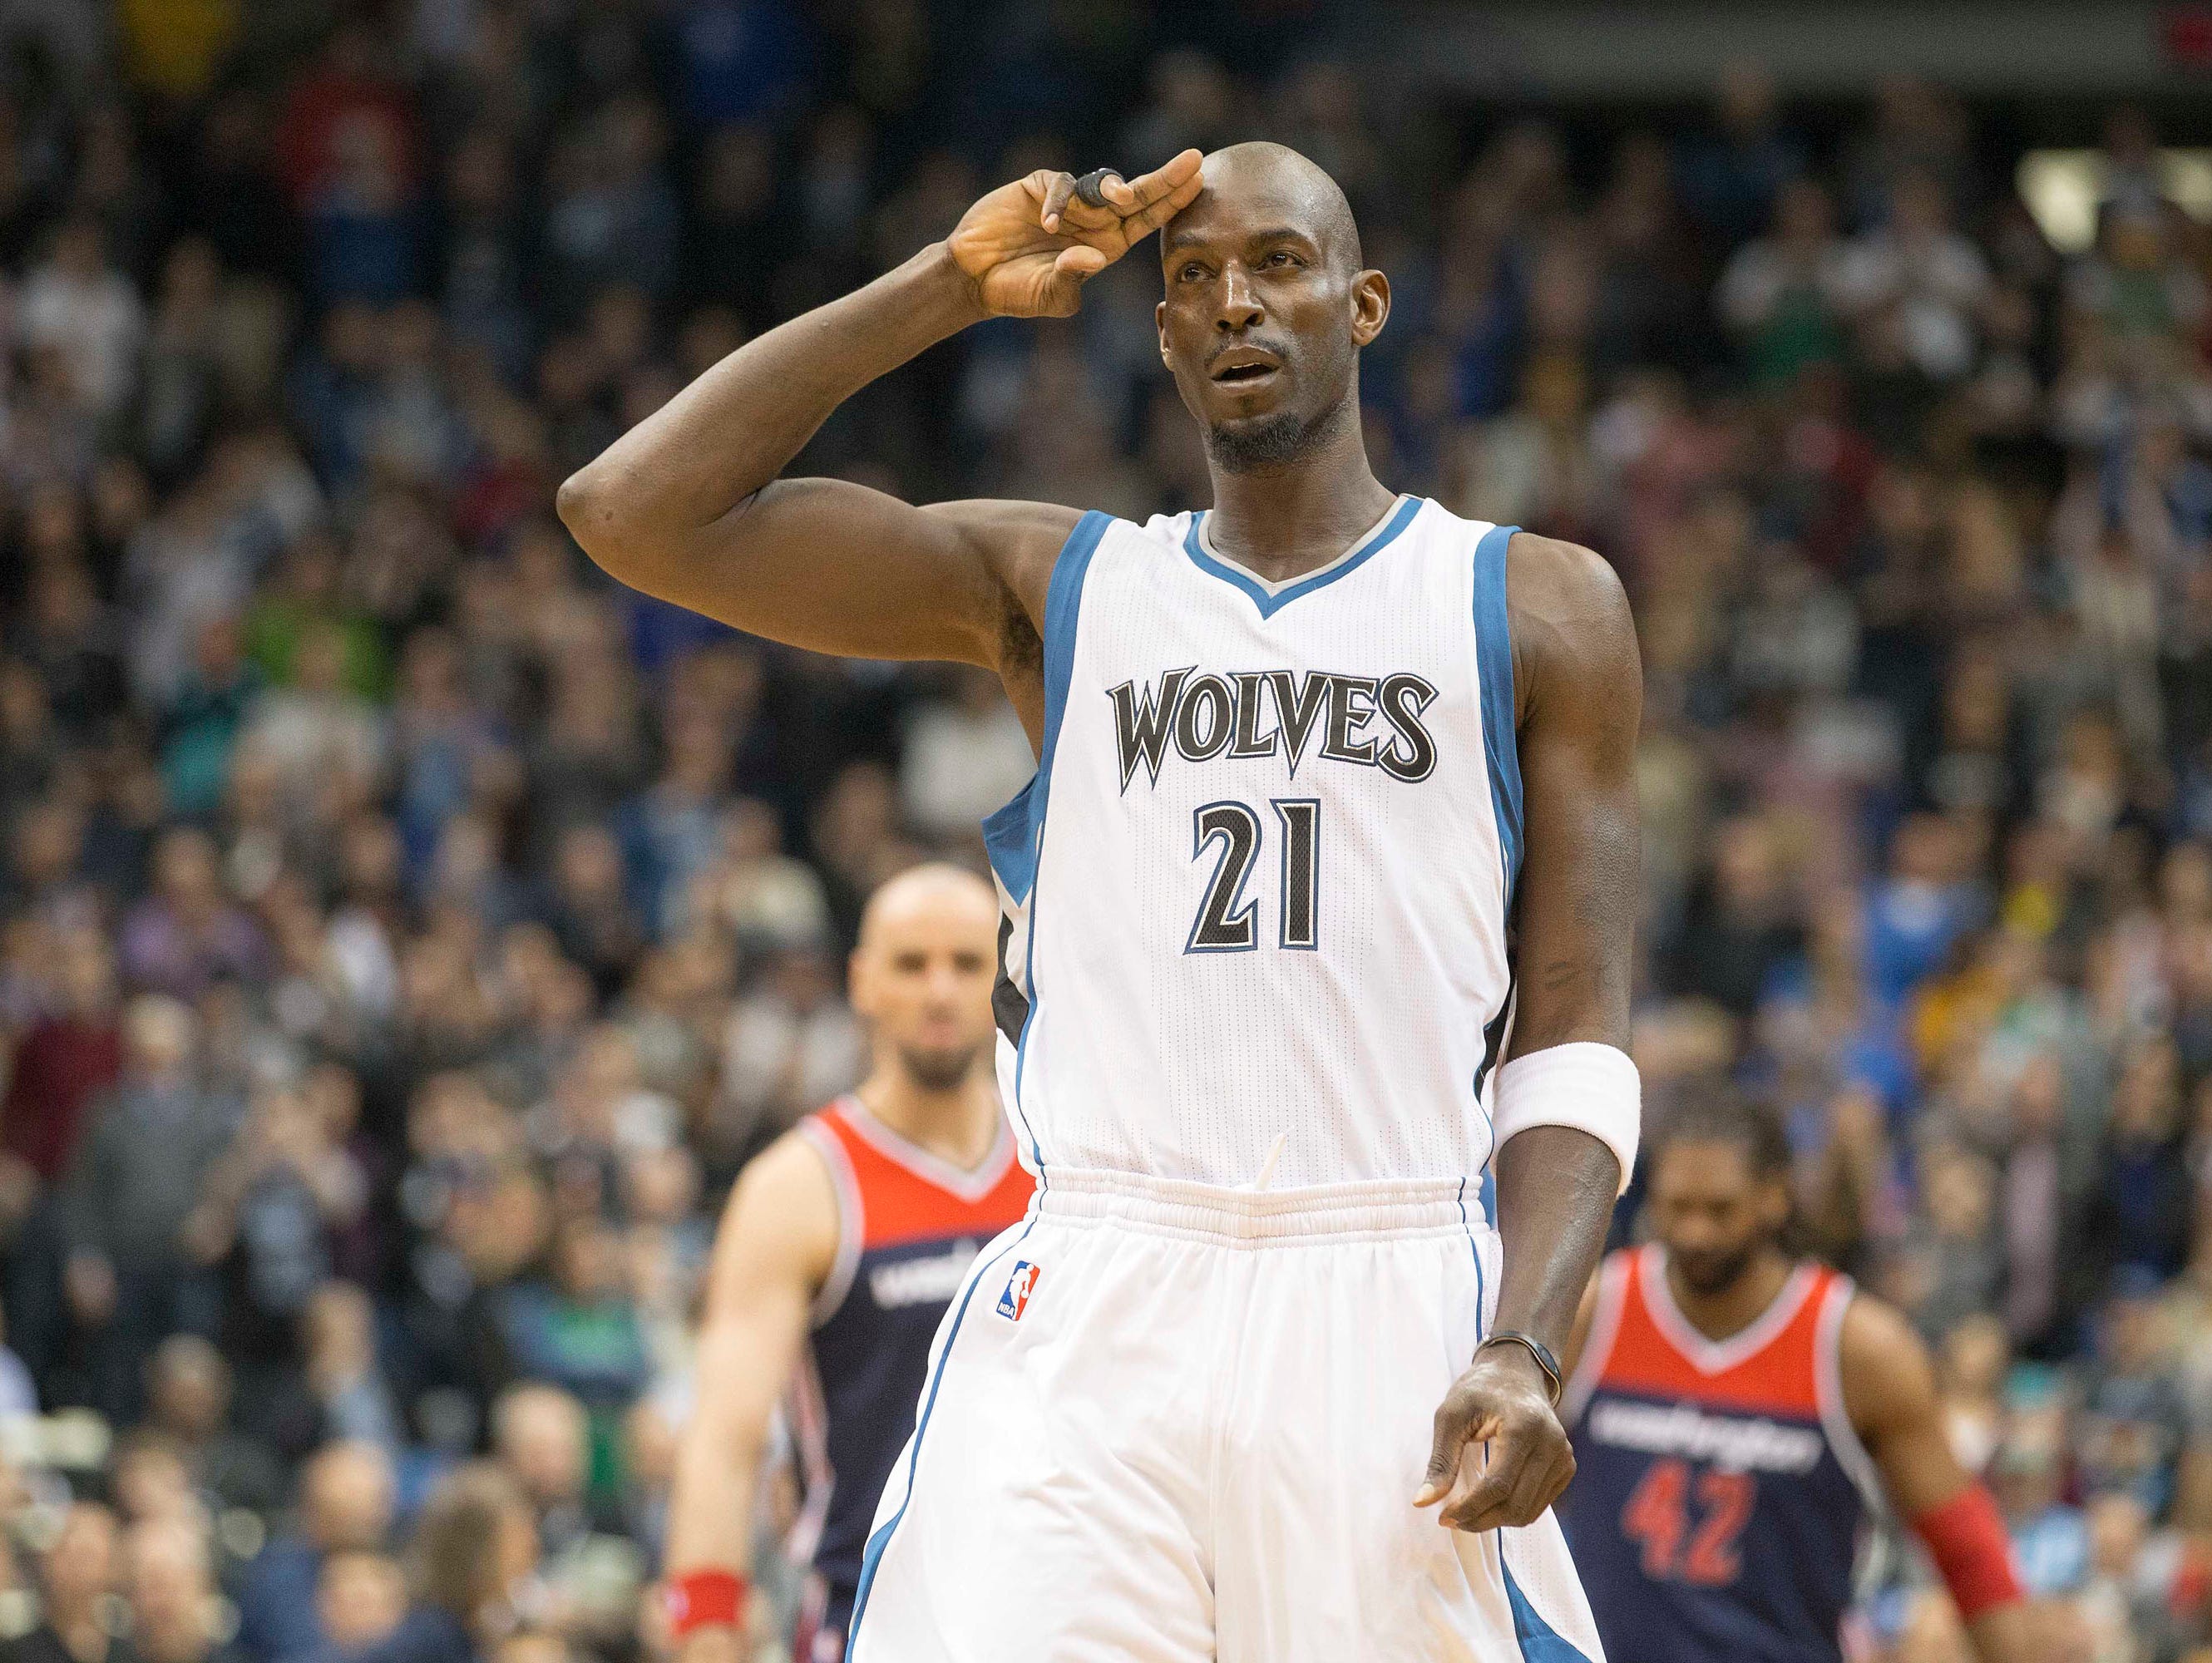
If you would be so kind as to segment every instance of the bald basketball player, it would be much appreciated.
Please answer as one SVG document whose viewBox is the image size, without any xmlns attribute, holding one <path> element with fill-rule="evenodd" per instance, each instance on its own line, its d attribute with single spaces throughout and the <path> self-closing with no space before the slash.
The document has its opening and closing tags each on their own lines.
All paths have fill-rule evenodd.
<svg viewBox="0 0 2212 1663">
<path fill-rule="evenodd" d="M 866 1553 L 850 1642 L 858 1663 L 1339 1663 L 1347 1658 L 1596 1660 L 1601 1647 L 1551 1507 L 1574 1469 L 1558 1409 L 1562 1348 L 1637 1146 L 1641 1094 L 1626 1046 L 1639 855 L 1633 763 L 1642 678 L 1627 603 L 1610 566 L 1587 549 L 1465 517 L 1378 481 L 1360 432 L 1360 355 L 1389 325 L 1392 296 L 1335 182 L 1295 151 L 1253 143 L 1177 156 L 1148 174 L 1036 173 L 975 202 L 946 238 L 863 288 L 760 336 L 710 369 L 562 487 L 560 513 L 585 549 L 616 578 L 757 634 L 835 654 L 957 660 L 995 670 L 1038 751 L 1036 776 L 983 827 L 1000 901 L 1000 1090 L 1040 1196 L 1024 1234 L 987 1253 L 955 1300 Z M 1205 440 L 1212 502 L 1139 524 L 1043 501 L 910 504 L 855 484 L 779 476 L 842 401 L 934 343 L 986 319 L 1070 316 L 1087 280 L 1158 232 L 1159 354 Z"/>
<path fill-rule="evenodd" d="M 928 864 L 891 878 L 870 898 L 850 968 L 851 1003 L 870 1026 L 874 1066 L 855 1091 L 810 1117 L 749 1164 L 733 1191 L 715 1246 L 696 1364 L 696 1404 L 675 1475 L 667 1542 L 668 1593 L 682 1663 L 736 1663 L 752 1655 L 744 1633 L 757 1483 L 772 1411 L 781 1398 L 789 1404 L 808 1494 L 793 1551 L 811 1569 L 793 1654 L 799 1663 L 835 1663 L 842 1655 L 869 1526 L 889 1471 L 912 1429 L 933 1332 L 982 1245 L 1021 1218 L 1033 1191 L 1002 1117 L 988 1065 L 997 906 L 989 885 L 955 866 Z"/>
</svg>

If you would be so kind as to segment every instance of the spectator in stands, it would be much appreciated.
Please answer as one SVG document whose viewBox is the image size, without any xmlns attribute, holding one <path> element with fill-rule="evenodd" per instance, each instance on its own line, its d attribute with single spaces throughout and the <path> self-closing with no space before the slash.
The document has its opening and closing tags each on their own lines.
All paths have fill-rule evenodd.
<svg viewBox="0 0 2212 1663">
<path fill-rule="evenodd" d="M 247 1569 L 239 1590 L 239 1646 L 254 1663 L 283 1663 L 314 1654 L 335 1636 L 328 1630 L 319 1589 L 331 1560 L 349 1555 L 376 1556 L 386 1549 L 394 1512 L 394 1479 L 389 1457 L 374 1444 L 344 1441 L 326 1445 L 308 1459 L 301 1473 L 295 1523 L 276 1534 Z"/>
<path fill-rule="evenodd" d="M 118 1085 L 99 1101 L 64 1191 L 65 1286 L 71 1316 L 90 1344 L 93 1399 L 116 1421 L 130 1420 L 140 1399 L 138 1365 L 161 1336 L 179 1327 L 210 1331 L 216 1317 L 213 1288 L 186 1233 L 202 1202 L 202 1184 L 228 1144 L 236 1123 L 234 1107 L 199 1083 L 197 1022 L 188 1009 L 167 996 L 149 994 L 136 999 L 124 1014 L 124 1067 Z"/>
<path fill-rule="evenodd" d="M 234 1429 L 228 1423 L 233 1395 L 232 1373 L 223 1356 L 209 1340 L 197 1334 L 175 1334 L 161 1343 L 148 1366 L 147 1423 L 168 1435 L 188 1469 L 194 1486 L 219 1507 L 235 1507 L 264 1516 L 274 1512 L 287 1486 L 272 1451 L 260 1440 Z"/>
<path fill-rule="evenodd" d="M 238 1654 L 217 1638 L 222 1621 L 205 1533 L 191 1522 L 177 1519 L 153 1519 L 133 1524 L 125 1538 L 131 1650 L 142 1663 L 238 1663 Z"/>
<path fill-rule="evenodd" d="M 489 1464 L 471 1462 L 442 1478 L 426 1504 L 414 1537 L 411 1603 L 399 1624 L 386 1637 L 356 1654 L 362 1663 L 483 1663 L 514 1624 L 519 1598 L 538 1563 L 538 1539 L 529 1508 L 509 1478 Z"/>
<path fill-rule="evenodd" d="M 121 1654 L 112 1636 L 107 1606 L 121 1581 L 116 1519 L 107 1508 L 94 1502 L 78 1502 L 70 1506 L 40 1562 L 40 1619 L 28 1633 L 3 1643 L 8 1663 L 105 1663 Z"/>
</svg>

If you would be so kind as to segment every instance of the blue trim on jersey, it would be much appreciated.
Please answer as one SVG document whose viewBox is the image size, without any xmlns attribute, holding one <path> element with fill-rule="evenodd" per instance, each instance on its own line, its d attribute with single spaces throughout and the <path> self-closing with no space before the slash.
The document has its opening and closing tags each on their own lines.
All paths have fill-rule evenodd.
<svg viewBox="0 0 2212 1663">
<path fill-rule="evenodd" d="M 1054 563 L 1048 591 L 1042 642 L 1045 707 L 1038 768 L 1019 792 L 982 822 L 987 854 L 1000 882 L 1018 904 L 1028 898 L 1034 885 L 1041 836 L 1047 808 L 1051 770 L 1071 682 L 1082 592 L 1088 566 L 1113 517 L 1094 510 L 1085 513 L 1068 536 Z"/>
<path fill-rule="evenodd" d="M 1558 1635 L 1534 1610 L 1504 1563 L 1502 1539 L 1499 1545 L 1499 1562 L 1513 1617 L 1515 1634 L 1524 1663 L 1591 1663 L 1583 1652 Z"/>
<path fill-rule="evenodd" d="M 1517 527 L 1496 526 L 1479 541 L 1474 557 L 1474 622 L 1476 634 L 1482 725 L 1498 839 L 1504 867 L 1507 908 L 1509 914 L 1522 851 L 1522 789 L 1517 753 L 1514 677 L 1506 585 L 1506 548 Z"/>
<path fill-rule="evenodd" d="M 1202 570 L 1236 586 L 1252 600 L 1264 620 L 1291 601 L 1348 575 L 1395 539 L 1406 529 L 1423 505 L 1423 498 L 1408 496 L 1367 542 L 1324 571 L 1273 592 L 1250 574 L 1205 551 L 1199 531 L 1206 510 L 1192 513 L 1183 544 L 1189 558 Z"/>
<path fill-rule="evenodd" d="M 856 1593 L 846 1654 L 849 1663 L 882 1557 L 911 1502 L 920 1448 L 967 1308 L 975 1292 L 992 1270 L 1025 1240 L 1039 1215 L 1033 1206 L 1020 1234 L 987 1262 L 980 1262 L 969 1278 L 953 1317 L 925 1396 L 908 1451 L 908 1489 L 896 1514 L 872 1533 L 866 1547 Z"/>
</svg>

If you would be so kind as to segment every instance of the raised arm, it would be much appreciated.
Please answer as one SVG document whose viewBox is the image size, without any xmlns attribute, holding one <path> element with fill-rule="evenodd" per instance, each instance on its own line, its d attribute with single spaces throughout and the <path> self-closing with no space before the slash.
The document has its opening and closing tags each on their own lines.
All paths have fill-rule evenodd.
<svg viewBox="0 0 2212 1663">
<path fill-rule="evenodd" d="M 1632 942 L 1639 896 L 1639 828 L 1633 766 L 1642 695 L 1640 659 L 1625 594 L 1610 567 L 1587 549 L 1523 533 L 1513 538 L 1506 568 L 1526 848 L 1516 889 L 1516 1005 L 1511 1044 L 1497 1086 L 1497 1193 L 1504 1265 L 1494 1332 L 1525 1335 L 1535 1344 L 1486 1344 L 1438 1409 L 1421 1506 L 1443 1499 L 1440 1521 L 1470 1532 L 1530 1523 L 1565 1489 L 1575 1464 L 1553 1399 L 1565 1382 L 1539 1364 L 1538 1346 L 1564 1371 L 1579 1305 L 1596 1268 L 1633 1139 L 1636 1078 L 1627 1056 Z"/>
<path fill-rule="evenodd" d="M 669 1615 L 680 1663 L 735 1663 L 753 1654 L 744 1636 L 743 1581 L 750 1569 L 757 1481 L 772 1412 L 790 1380 L 806 1337 L 811 1303 L 831 1269 L 837 1244 L 836 1204 L 829 1172 L 816 1151 L 794 1132 L 779 1140 L 749 1165 L 732 1193 L 715 1244 L 695 1364 L 696 1402 L 675 1469 L 665 1552 Z"/>
<path fill-rule="evenodd" d="M 1068 316 L 1083 284 L 1197 195 L 1200 156 L 1193 150 L 1133 182 L 1108 179 L 1097 205 L 1075 196 L 1069 175 L 1040 171 L 980 198 L 948 237 L 861 289 L 767 332 L 724 359 L 562 484 L 558 512 L 581 546 L 610 574 L 636 588 L 755 633 L 822 652 L 862 656 L 946 659 L 996 667 L 1040 618 L 1051 561 L 1078 516 L 1073 509 L 1040 504 L 968 503 L 921 508 L 842 481 L 777 478 L 831 412 L 860 388 L 967 325 L 991 316 Z"/>
</svg>

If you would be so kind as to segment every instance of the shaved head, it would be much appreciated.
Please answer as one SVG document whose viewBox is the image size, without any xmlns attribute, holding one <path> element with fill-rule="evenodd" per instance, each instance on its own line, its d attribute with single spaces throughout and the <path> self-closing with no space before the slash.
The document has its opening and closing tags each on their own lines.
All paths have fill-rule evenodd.
<svg viewBox="0 0 2212 1663">
<path fill-rule="evenodd" d="M 1267 141 L 1253 141 L 1227 146 L 1207 155 L 1201 165 L 1205 186 L 1198 199 L 1165 228 L 1163 250 L 1170 246 L 1177 223 L 1204 206 L 1209 196 L 1255 197 L 1290 210 L 1287 222 L 1313 236 L 1341 270 L 1356 271 L 1364 264 L 1359 233 L 1349 201 L 1334 179 L 1310 159 L 1287 146 Z"/>
<path fill-rule="evenodd" d="M 859 939 L 861 952 L 880 943 L 888 932 L 940 921 L 957 929 L 961 924 L 980 926 L 988 936 L 996 932 L 999 908 L 991 886 L 969 870 L 945 862 L 929 862 L 907 869 L 883 883 L 869 897 L 861 916 Z"/>
</svg>

